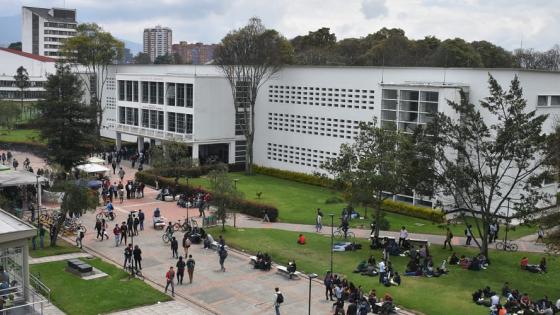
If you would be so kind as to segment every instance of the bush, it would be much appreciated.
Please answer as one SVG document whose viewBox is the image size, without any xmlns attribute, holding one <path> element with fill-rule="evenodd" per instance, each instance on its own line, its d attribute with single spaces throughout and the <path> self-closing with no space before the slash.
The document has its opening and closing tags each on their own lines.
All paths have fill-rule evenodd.
<svg viewBox="0 0 560 315">
<path fill-rule="evenodd" d="M 173 167 L 157 168 L 153 168 L 149 170 L 143 171 L 145 173 L 157 176 L 168 177 L 173 178 L 177 176 L 181 177 L 196 178 L 206 175 L 211 171 L 216 169 L 220 164 L 214 164 L 212 165 L 205 165 L 194 167 Z M 228 164 L 228 171 L 236 171 L 240 169 L 240 164 Z"/>
<path fill-rule="evenodd" d="M 441 223 L 445 222 L 445 214 L 438 209 L 434 209 L 426 207 L 419 206 L 415 206 L 407 203 L 390 200 L 386 200 L 383 202 L 382 209 L 385 211 L 401 214 L 408 216 L 429 220 L 437 223 Z"/>
<path fill-rule="evenodd" d="M 255 165 L 254 168 L 254 172 L 260 174 L 294 181 L 307 184 L 318 186 L 326 187 L 330 188 L 334 186 L 334 180 L 331 179 L 325 176 L 320 176 L 288 171 L 278 169 L 259 166 Z"/>
</svg>

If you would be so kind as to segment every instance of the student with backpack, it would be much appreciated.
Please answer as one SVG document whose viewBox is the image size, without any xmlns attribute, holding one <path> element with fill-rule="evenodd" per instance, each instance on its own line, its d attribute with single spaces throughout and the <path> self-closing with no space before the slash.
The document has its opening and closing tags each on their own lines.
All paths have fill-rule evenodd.
<svg viewBox="0 0 560 315">
<path fill-rule="evenodd" d="M 190 254 L 186 263 L 187 270 L 189 278 L 189 283 L 193 284 L 192 283 L 193 275 L 195 266 L 195 262 L 191 255 Z"/>
<path fill-rule="evenodd" d="M 449 245 L 451 252 L 453 249 L 451 243 L 451 241 L 453 237 L 453 235 L 450 229 L 448 228 L 447 227 L 446 237 L 444 242 L 443 249 L 446 249 L 447 245 Z"/>
<path fill-rule="evenodd" d="M 274 306 L 276 314 L 276 315 L 280 315 L 280 305 L 284 302 L 284 298 L 278 287 L 275 288 L 274 302 Z"/>
<path fill-rule="evenodd" d="M 223 245 L 219 247 L 218 253 L 219 257 L 219 261 L 221 268 L 220 270 L 223 272 L 227 271 L 226 270 L 224 266 L 225 259 L 227 258 L 228 253 L 224 246 Z"/>
</svg>

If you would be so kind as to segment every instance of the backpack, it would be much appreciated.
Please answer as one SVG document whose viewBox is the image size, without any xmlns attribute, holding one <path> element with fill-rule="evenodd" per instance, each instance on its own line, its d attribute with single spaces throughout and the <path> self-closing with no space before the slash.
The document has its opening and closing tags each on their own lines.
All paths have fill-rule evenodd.
<svg viewBox="0 0 560 315">
<path fill-rule="evenodd" d="M 277 293 L 276 303 L 279 304 L 280 304 L 284 302 L 284 298 L 282 294 L 283 293 Z"/>
<path fill-rule="evenodd" d="M 228 255 L 228 253 L 225 249 L 225 248 L 222 247 L 222 248 L 219 253 L 219 255 L 220 257 L 225 259 Z"/>
</svg>

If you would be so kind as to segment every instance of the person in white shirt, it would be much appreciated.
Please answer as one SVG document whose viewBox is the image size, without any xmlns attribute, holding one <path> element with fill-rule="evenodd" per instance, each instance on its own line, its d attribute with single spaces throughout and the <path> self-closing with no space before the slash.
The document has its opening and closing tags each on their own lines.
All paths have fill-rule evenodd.
<svg viewBox="0 0 560 315">
<path fill-rule="evenodd" d="M 283 296 L 281 292 L 278 287 L 276 289 L 275 287 L 274 302 L 274 306 L 276 315 L 280 315 L 280 306 L 283 302 Z"/>
<path fill-rule="evenodd" d="M 556 302 L 556 308 L 560 310 L 560 297 Z"/>
<path fill-rule="evenodd" d="M 399 237 L 398 246 L 401 247 L 405 244 L 405 242 L 408 237 L 408 232 L 405 227 L 406 226 L 402 226 L 402 227 L 400 231 Z"/>
<path fill-rule="evenodd" d="M 500 299 L 498 295 L 495 292 L 494 295 L 492 295 L 490 299 L 491 299 L 491 304 L 492 306 L 497 305 L 500 303 Z"/>
<path fill-rule="evenodd" d="M 322 228 L 322 220 L 323 214 L 319 208 L 317 209 L 316 226 L 316 232 L 321 232 Z"/>
<path fill-rule="evenodd" d="M 379 264 L 378 262 L 379 278 L 379 283 L 383 283 L 383 279 L 385 278 L 386 274 L 386 268 L 384 260 L 380 260 Z"/>
</svg>

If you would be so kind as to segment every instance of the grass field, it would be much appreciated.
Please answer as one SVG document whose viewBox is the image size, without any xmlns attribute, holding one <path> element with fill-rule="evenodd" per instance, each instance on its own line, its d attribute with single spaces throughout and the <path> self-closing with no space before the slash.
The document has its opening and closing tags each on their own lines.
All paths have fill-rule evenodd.
<svg viewBox="0 0 560 315">
<path fill-rule="evenodd" d="M 316 209 L 321 208 L 325 214 L 324 223 L 330 225 L 330 219 L 327 214 L 335 213 L 335 225 L 339 224 L 340 213 L 347 204 L 343 203 L 327 204 L 326 202 L 329 198 L 336 197 L 342 199 L 341 193 L 322 187 L 305 184 L 269 176 L 261 175 L 246 176 L 242 173 L 229 173 L 230 178 L 237 179 L 237 189 L 243 193 L 246 199 L 267 203 L 276 206 L 280 213 L 280 221 L 292 223 L 315 224 Z M 407 227 L 408 231 L 414 233 L 436 234 L 445 235 L 445 227 L 428 220 L 420 219 L 398 214 L 386 212 L 386 218 L 390 224 L 390 230 L 397 231 L 403 226 Z M 525 226 L 521 226 L 507 234 L 512 238 L 516 238 L 536 232 L 536 228 L 532 228 Z M 189 184 L 209 188 L 210 184 L 208 178 L 202 177 L 189 179 Z M 351 224 L 353 227 L 362 226 L 367 229 L 371 221 L 373 209 L 367 209 L 370 220 L 352 220 Z M 452 232 L 458 236 L 464 235 L 465 225 L 451 225 Z M 261 199 L 257 198 L 256 192 L 262 192 Z M 366 210 L 362 208 L 357 210 L 363 215 Z M 503 236 L 503 226 L 499 233 Z"/>
<path fill-rule="evenodd" d="M 39 131 L 34 129 L 24 129 L 8 130 L 2 129 L 0 132 L 0 142 L 22 143 L 33 144 L 43 144 L 39 138 Z"/>
<path fill-rule="evenodd" d="M 99 259 L 84 260 L 94 267 L 108 274 L 107 277 L 91 280 L 83 280 L 65 271 L 66 261 L 60 261 L 35 265 L 31 265 L 31 272 L 39 277 L 42 282 L 53 291 L 51 295 L 53 304 L 69 315 L 91 315 L 104 314 L 115 311 L 128 309 L 144 305 L 154 304 L 160 301 L 167 301 L 171 298 L 158 291 L 142 281 L 137 279 L 127 280 L 128 274 L 120 269 Z"/>
<path fill-rule="evenodd" d="M 379 295 L 390 292 L 398 305 L 432 315 L 466 314 L 485 315 L 489 313 L 487 308 L 471 303 L 471 292 L 488 285 L 499 293 L 504 282 L 509 281 L 513 287 L 527 293 L 535 300 L 546 294 L 554 301 L 558 298 L 558 288 L 557 284 L 560 278 L 559 258 L 548 258 L 550 271 L 546 274 L 536 274 L 520 271 L 518 264 L 522 256 L 528 256 L 531 263 L 538 263 L 541 257 L 539 254 L 491 252 L 492 263 L 487 270 L 476 272 L 461 269 L 457 266 L 451 266 L 449 274 L 438 278 L 416 277 L 402 277 L 402 286 L 387 288 L 378 284 L 378 278 L 362 276 L 352 272 L 358 263 L 373 254 L 376 259 L 380 259 L 382 252 L 370 250 L 368 244 L 364 241 L 362 250 L 351 252 L 334 252 L 334 272 L 343 274 L 357 285 L 361 285 L 364 290 L 376 289 Z M 330 238 L 315 234 L 307 234 L 307 245 L 301 246 L 296 244 L 298 233 L 278 230 L 238 229 L 229 228 L 224 232 L 216 230 L 210 233 L 223 235 L 228 245 L 254 253 L 258 251 L 268 252 L 272 257 L 274 262 L 285 265 L 290 259 L 296 259 L 298 270 L 308 273 L 312 272 L 323 276 L 330 267 Z M 435 264 L 439 264 L 450 255 L 449 250 L 444 250 L 439 246 L 431 246 L 430 250 Z M 399 273 L 404 272 L 408 257 L 391 257 L 392 264 Z M 458 255 L 475 255 L 475 250 L 456 246 L 455 250 Z"/>
<path fill-rule="evenodd" d="M 31 240 L 28 241 L 29 249 L 29 255 L 34 258 L 46 257 L 47 256 L 58 255 L 71 253 L 82 252 L 79 248 L 71 244 L 60 238 L 56 241 L 57 247 L 50 247 L 50 239 L 47 232 L 44 241 L 44 248 L 42 249 L 39 248 L 39 240 L 38 236 L 36 242 L 37 246 L 37 250 L 33 250 L 32 244 Z"/>
</svg>

